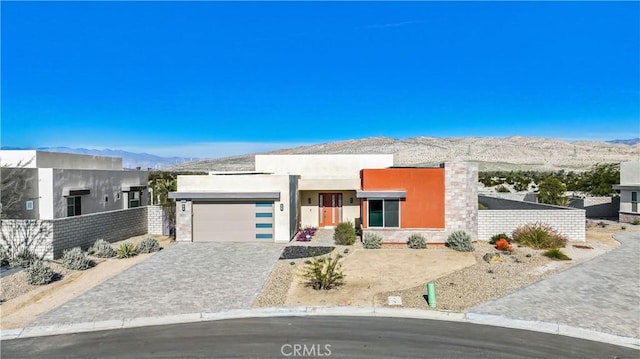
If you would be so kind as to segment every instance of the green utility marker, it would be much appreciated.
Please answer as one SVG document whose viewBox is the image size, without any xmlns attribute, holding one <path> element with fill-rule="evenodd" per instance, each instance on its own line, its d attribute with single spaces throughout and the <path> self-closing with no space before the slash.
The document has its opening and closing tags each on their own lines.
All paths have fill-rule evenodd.
<svg viewBox="0 0 640 359">
<path fill-rule="evenodd" d="M 433 308 L 437 307 L 436 306 L 436 298 L 435 283 L 433 282 L 428 282 L 426 287 L 427 291 L 427 297 L 428 305 Z"/>
</svg>

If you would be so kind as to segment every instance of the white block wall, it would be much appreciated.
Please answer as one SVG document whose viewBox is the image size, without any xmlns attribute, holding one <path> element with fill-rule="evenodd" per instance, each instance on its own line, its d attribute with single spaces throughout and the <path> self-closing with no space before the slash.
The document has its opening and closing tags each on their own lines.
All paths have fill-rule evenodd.
<svg viewBox="0 0 640 359">
<path fill-rule="evenodd" d="M 163 209 L 161 206 L 153 205 L 148 207 L 147 217 L 148 219 L 148 233 L 155 235 L 163 235 Z"/>
<path fill-rule="evenodd" d="M 500 233 L 505 233 L 509 234 L 518 227 L 526 224 L 539 222 L 548 224 L 565 236 L 571 241 L 585 241 L 585 210 L 575 209 L 569 210 L 478 210 L 478 240 L 489 240 L 491 236 Z"/>
</svg>

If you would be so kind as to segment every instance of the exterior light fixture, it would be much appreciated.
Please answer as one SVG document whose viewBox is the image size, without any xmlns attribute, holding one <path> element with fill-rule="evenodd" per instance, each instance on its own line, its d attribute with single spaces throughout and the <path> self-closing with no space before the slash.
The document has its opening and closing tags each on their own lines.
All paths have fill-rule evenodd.
<svg viewBox="0 0 640 359">
<path fill-rule="evenodd" d="M 184 211 L 185 211 L 186 206 L 185 205 L 185 201 L 181 201 L 181 210 Z"/>
<path fill-rule="evenodd" d="M 311 204 L 311 200 L 312 201 L 310 197 L 308 199 L 308 204 Z"/>
<path fill-rule="evenodd" d="M 280 205 L 280 211 L 284 211 L 284 205 L 282 202 Z"/>
<path fill-rule="evenodd" d="M 350 197 L 350 201 L 349 199 L 350 204 L 353 204 L 354 200 L 353 197 Z"/>
</svg>

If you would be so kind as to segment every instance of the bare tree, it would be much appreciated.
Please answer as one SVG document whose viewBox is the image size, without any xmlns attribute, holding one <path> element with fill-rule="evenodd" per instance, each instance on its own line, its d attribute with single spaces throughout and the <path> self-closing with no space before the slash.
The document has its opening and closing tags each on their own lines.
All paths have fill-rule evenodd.
<svg viewBox="0 0 640 359">
<path fill-rule="evenodd" d="M 33 175 L 27 166 L 34 160 L 32 159 L 26 162 L 19 161 L 16 165 L 10 167 L 5 165 L 0 168 L 0 218 L 4 219 L 9 218 L 19 218 L 21 213 L 24 200 L 30 188 Z"/>
<path fill-rule="evenodd" d="M 50 240 L 52 231 L 52 227 L 51 223 L 46 223 L 39 220 L 27 219 L 23 219 L 13 220 L 3 219 L 0 225 L 0 249 L 11 265 L 17 265 L 28 266 L 36 260 L 43 260 L 52 249 L 52 244 Z"/>
</svg>

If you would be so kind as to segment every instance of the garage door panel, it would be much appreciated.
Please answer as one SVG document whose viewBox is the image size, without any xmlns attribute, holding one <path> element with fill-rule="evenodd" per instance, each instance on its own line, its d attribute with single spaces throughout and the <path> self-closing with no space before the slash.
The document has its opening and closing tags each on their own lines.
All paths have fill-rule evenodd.
<svg viewBox="0 0 640 359">
<path fill-rule="evenodd" d="M 273 238 L 273 203 L 237 202 L 226 202 L 222 203 L 210 202 L 199 203 L 195 202 L 193 205 L 193 241 L 227 241 L 231 242 L 238 241 L 244 241 L 269 240 Z"/>
</svg>

